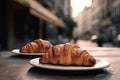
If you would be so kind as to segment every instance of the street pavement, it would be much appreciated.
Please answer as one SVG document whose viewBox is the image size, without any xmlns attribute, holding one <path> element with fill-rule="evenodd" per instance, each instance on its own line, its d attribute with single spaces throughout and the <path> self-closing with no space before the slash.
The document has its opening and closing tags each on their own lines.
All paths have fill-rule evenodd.
<svg viewBox="0 0 120 80">
<path fill-rule="evenodd" d="M 96 43 L 97 42 L 92 42 L 89 40 L 77 40 L 76 43 L 77 44 L 83 47 L 98 47 Z M 112 44 L 108 43 L 104 43 L 103 46 L 104 47 L 113 47 Z"/>
</svg>

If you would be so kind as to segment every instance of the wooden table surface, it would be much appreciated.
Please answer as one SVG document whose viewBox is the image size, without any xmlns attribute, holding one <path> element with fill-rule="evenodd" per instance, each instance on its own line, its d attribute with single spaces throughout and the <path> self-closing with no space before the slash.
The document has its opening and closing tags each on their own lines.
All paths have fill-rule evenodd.
<svg viewBox="0 0 120 80">
<path fill-rule="evenodd" d="M 103 48 L 95 47 L 89 48 L 91 47 L 87 47 L 82 49 L 87 49 L 90 53 L 92 55 L 96 58 L 103 59 L 109 61 L 111 65 L 107 68 L 99 70 L 83 71 L 65 71 L 55 70 L 45 69 L 33 67 L 33 66 L 29 64 L 29 62 L 31 59 L 41 57 L 39 56 L 33 56 L 17 55 L 10 52 L 12 51 L 1 51 L 0 54 L 0 80 L 119 80 L 120 78 L 120 48 Z"/>
</svg>

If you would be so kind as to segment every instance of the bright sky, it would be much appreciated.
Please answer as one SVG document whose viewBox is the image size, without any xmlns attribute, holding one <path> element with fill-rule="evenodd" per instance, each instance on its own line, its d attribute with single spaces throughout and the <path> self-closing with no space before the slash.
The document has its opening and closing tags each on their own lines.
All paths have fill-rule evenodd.
<svg viewBox="0 0 120 80">
<path fill-rule="evenodd" d="M 76 17 L 84 8 L 86 5 L 87 7 L 91 6 L 92 0 L 71 0 L 71 4 L 73 11 L 73 17 Z"/>
</svg>

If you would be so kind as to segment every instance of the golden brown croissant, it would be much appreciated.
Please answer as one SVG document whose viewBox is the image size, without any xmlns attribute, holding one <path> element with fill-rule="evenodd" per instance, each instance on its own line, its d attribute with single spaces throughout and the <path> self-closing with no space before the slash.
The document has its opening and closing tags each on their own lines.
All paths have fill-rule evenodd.
<svg viewBox="0 0 120 80">
<path fill-rule="evenodd" d="M 52 47 L 53 45 L 48 41 L 40 39 L 37 39 L 33 41 L 26 44 L 21 48 L 20 47 L 20 52 L 23 53 L 46 53 L 48 49 Z"/>
<path fill-rule="evenodd" d="M 51 47 L 46 54 L 42 56 L 39 60 L 40 63 L 45 63 L 43 64 L 48 63 L 54 64 L 65 65 L 73 65 L 88 66 L 92 66 L 96 64 L 96 61 L 93 56 L 92 56 L 85 50 L 81 50 L 80 47 L 75 44 L 69 43 L 65 43 L 67 44 L 62 44 Z"/>
</svg>

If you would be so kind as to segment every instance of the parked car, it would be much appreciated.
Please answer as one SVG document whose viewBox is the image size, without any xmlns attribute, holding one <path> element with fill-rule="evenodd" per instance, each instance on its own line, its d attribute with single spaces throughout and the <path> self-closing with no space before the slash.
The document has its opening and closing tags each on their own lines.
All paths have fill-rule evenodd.
<svg viewBox="0 0 120 80">
<path fill-rule="evenodd" d="M 97 38 L 97 35 L 92 35 L 90 38 L 90 39 L 92 42 L 96 42 Z"/>
<path fill-rule="evenodd" d="M 117 35 L 116 44 L 119 48 L 120 46 L 120 34 Z"/>
</svg>

